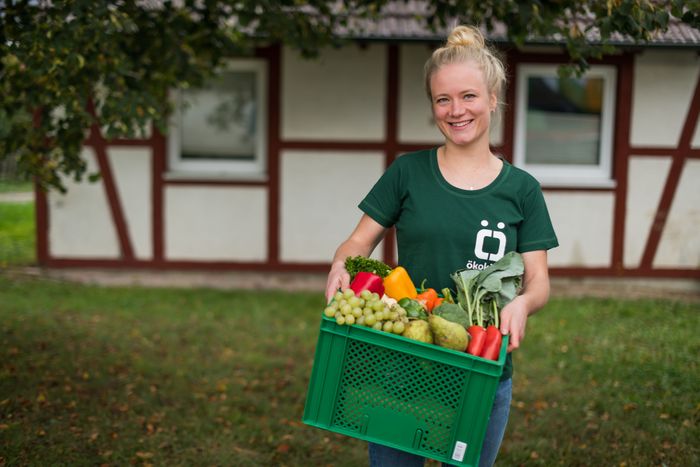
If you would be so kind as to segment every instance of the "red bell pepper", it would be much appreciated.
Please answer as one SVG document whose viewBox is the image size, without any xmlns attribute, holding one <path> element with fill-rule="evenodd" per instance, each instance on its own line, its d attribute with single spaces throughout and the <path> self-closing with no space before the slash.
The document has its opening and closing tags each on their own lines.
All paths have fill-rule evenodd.
<svg viewBox="0 0 700 467">
<path fill-rule="evenodd" d="M 493 360 L 497 360 L 499 355 L 502 341 L 502 335 L 498 327 L 491 325 L 486 329 L 484 346 L 479 356 L 486 359 Z"/>
<path fill-rule="evenodd" d="M 381 297 L 384 293 L 383 278 L 376 274 L 362 271 L 357 273 L 350 286 L 350 287 L 358 297 L 363 290 L 368 290 L 373 293 L 377 293 Z"/>
<path fill-rule="evenodd" d="M 480 356 L 483 349 L 486 337 L 486 330 L 482 326 L 476 325 L 471 325 L 467 330 L 470 336 L 470 340 L 466 352 L 472 355 L 476 356 Z"/>
</svg>

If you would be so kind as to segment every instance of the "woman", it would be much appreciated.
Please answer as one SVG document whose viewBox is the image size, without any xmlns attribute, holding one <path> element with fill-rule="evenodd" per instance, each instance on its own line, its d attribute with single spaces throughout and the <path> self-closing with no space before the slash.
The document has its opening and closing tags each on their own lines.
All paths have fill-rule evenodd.
<svg viewBox="0 0 700 467">
<path fill-rule="evenodd" d="M 509 352 L 519 347 L 524 336 L 527 319 L 547 302 L 549 294 L 547 250 L 558 245 L 539 184 L 534 178 L 490 152 L 489 129 L 505 79 L 504 66 L 488 47 L 478 29 L 459 25 L 450 33 L 446 45 L 433 52 L 425 67 L 425 84 L 435 122 L 444 137 L 443 146 L 400 156 L 389 168 L 358 206 L 364 213 L 355 229 L 336 251 L 328 277 L 326 295 L 329 300 L 338 288 L 347 288 L 350 278 L 344 267 L 345 258 L 358 255 L 369 256 L 391 226 L 396 227 L 399 262 L 417 282 L 427 278 L 427 284 L 436 289 L 454 286 L 449 276 L 454 271 L 466 268 L 482 268 L 500 259 L 506 251 L 521 252 L 525 267 L 522 293 L 501 310 L 501 334 L 510 334 Z M 512 358 L 509 353 L 500 381 L 482 449 L 480 465 L 489 467 L 494 462 L 506 427 L 511 397 Z M 370 466 L 423 466 L 424 458 L 379 445 L 370 444 Z"/>
</svg>

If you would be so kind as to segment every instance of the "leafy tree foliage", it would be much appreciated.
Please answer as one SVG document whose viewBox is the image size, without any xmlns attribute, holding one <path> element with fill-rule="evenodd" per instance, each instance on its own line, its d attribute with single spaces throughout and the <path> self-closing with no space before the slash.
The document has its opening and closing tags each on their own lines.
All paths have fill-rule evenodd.
<svg viewBox="0 0 700 467">
<path fill-rule="evenodd" d="M 104 1 L 84 0 L 48 0 L 0 1 L 0 157 L 16 157 L 20 170 L 34 177 L 42 187 L 64 189 L 61 174 L 80 180 L 87 171 L 79 151 L 90 130 L 98 124 L 106 138 L 134 137 L 152 124 L 164 132 L 171 105 L 167 97 L 169 89 L 197 86 L 213 75 L 226 56 L 250 54 L 255 46 L 279 42 L 298 49 L 302 55 L 312 57 L 323 47 L 342 43 L 335 32 L 352 18 L 373 19 L 389 1 L 345 0 L 125 0 Z M 588 59 L 615 50 L 609 43 L 614 34 L 622 34 L 634 41 L 648 40 L 652 33 L 667 28 L 671 15 L 699 29 L 700 25 L 700 0 L 681 1 L 623 0 L 592 1 L 436 0 L 426 2 L 425 27 L 437 27 L 452 19 L 493 28 L 497 21 L 508 25 L 508 37 L 518 46 L 535 37 L 558 37 L 564 44 L 574 64 L 583 71 Z M 601 40 L 591 43 L 587 33 L 594 30 Z"/>
</svg>

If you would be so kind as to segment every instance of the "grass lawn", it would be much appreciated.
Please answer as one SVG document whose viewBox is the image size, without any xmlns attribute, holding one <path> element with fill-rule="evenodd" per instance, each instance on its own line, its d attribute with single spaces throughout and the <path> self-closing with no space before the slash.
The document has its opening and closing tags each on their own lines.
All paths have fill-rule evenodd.
<svg viewBox="0 0 700 467">
<path fill-rule="evenodd" d="M 0 465 L 119 465 L 354 466 L 367 465 L 365 443 L 300 423 L 323 303 L 320 293 L 307 293 L 121 288 L 104 288 L 4 276 L 0 279 Z M 515 353 L 515 391 L 510 423 L 498 465 L 632 466 L 700 464 L 700 379 L 698 368 L 700 315 L 697 305 L 645 300 L 557 299 L 530 321 L 525 347 Z"/>
<path fill-rule="evenodd" d="M 36 260 L 36 245 L 34 207 L 34 202 L 18 203 L 6 203 L 0 202 L 0 268 L 10 266 L 24 266 L 34 264 Z"/>
</svg>

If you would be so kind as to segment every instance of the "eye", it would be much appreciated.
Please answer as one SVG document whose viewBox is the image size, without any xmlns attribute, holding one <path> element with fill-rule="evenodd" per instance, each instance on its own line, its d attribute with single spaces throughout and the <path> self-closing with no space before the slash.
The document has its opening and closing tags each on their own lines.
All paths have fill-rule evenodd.
<svg viewBox="0 0 700 467">
<path fill-rule="evenodd" d="M 471 100 L 477 97 L 476 94 L 472 93 L 467 93 L 462 97 L 466 100 Z"/>
<path fill-rule="evenodd" d="M 448 102 L 448 99 L 445 97 L 439 97 L 435 99 L 435 103 L 438 104 L 443 104 Z"/>
</svg>

